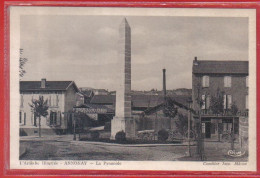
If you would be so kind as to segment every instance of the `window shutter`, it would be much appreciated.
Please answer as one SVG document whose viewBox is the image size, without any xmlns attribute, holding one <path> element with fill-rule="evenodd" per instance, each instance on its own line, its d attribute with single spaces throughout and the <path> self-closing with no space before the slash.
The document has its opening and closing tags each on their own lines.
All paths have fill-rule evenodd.
<svg viewBox="0 0 260 178">
<path fill-rule="evenodd" d="M 20 110 L 19 115 L 19 123 L 22 123 L 22 112 Z"/>
<path fill-rule="evenodd" d="M 202 104 L 201 109 L 206 109 L 205 102 L 205 95 L 202 95 Z"/>
<path fill-rule="evenodd" d="M 56 98 L 56 106 L 58 106 L 59 102 L 59 95 L 57 93 Z"/>
<path fill-rule="evenodd" d="M 59 110 L 57 113 L 57 125 L 60 126 L 61 124 L 61 112 Z"/>
<path fill-rule="evenodd" d="M 228 79 L 228 87 L 231 87 L 231 76 L 229 76 Z"/>
<path fill-rule="evenodd" d="M 209 87 L 209 76 L 206 76 L 206 87 Z"/>
<path fill-rule="evenodd" d="M 26 113 L 24 113 L 24 125 L 26 125 Z"/>
<path fill-rule="evenodd" d="M 246 78 L 246 87 L 248 87 L 248 75 Z"/>
<path fill-rule="evenodd" d="M 51 95 L 49 95 L 49 106 L 51 106 Z"/>
<path fill-rule="evenodd" d="M 228 105 L 228 109 L 231 109 L 232 101 L 232 96 L 231 95 L 227 95 Z"/>
<path fill-rule="evenodd" d="M 56 103 L 55 102 L 56 99 L 55 94 L 52 94 L 52 104 L 54 107 Z"/>
<path fill-rule="evenodd" d="M 226 103 L 226 95 L 223 95 L 223 103 L 224 109 L 228 108 L 226 106 L 227 101 Z"/>
<path fill-rule="evenodd" d="M 209 109 L 210 105 L 210 95 L 207 95 L 206 100 L 206 109 Z"/>
<path fill-rule="evenodd" d="M 50 126 L 50 116 L 49 114 L 46 118 L 46 125 L 49 126 Z"/>
</svg>

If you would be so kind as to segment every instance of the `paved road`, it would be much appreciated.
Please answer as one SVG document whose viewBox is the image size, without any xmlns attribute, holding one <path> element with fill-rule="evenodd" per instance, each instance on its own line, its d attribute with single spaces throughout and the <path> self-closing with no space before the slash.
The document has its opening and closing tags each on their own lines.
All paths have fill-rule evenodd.
<svg viewBox="0 0 260 178">
<path fill-rule="evenodd" d="M 116 145 L 114 146 L 103 144 L 98 145 L 89 143 L 84 141 L 74 141 L 63 139 L 55 139 L 57 140 L 49 139 L 25 139 L 20 141 L 20 147 L 27 147 L 27 152 L 20 158 L 23 160 L 131 160 L 135 161 L 138 160 L 142 161 L 149 160 L 165 160 L 172 161 L 177 159 L 186 155 L 187 146 L 168 146 L 134 147 L 124 147 Z"/>
<path fill-rule="evenodd" d="M 168 145 L 160 146 L 138 147 L 129 147 L 114 145 L 114 146 L 103 144 L 95 144 L 84 141 L 72 141 L 72 136 L 61 136 L 54 139 L 52 138 L 24 138 L 20 140 L 20 147 L 22 148 L 27 147 L 27 152 L 20 158 L 23 160 L 123 160 L 144 161 L 148 160 L 163 161 L 172 161 L 181 160 L 185 161 L 192 160 L 198 160 L 198 158 L 195 154 L 196 152 L 196 146 L 192 146 L 191 149 L 192 155 L 195 155 L 191 157 L 186 157 L 187 153 L 187 146 L 176 146 Z M 227 152 L 230 148 L 230 144 L 226 143 L 214 142 L 206 142 L 205 144 L 206 156 L 208 161 L 214 160 L 217 161 L 244 161 L 248 158 L 245 157 L 241 158 L 234 158 L 227 156 Z"/>
</svg>

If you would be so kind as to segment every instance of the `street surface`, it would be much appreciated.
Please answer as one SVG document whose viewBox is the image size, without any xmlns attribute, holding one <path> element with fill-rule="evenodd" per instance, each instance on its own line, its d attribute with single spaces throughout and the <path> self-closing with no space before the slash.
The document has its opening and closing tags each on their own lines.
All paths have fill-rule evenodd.
<svg viewBox="0 0 260 178">
<path fill-rule="evenodd" d="M 179 146 L 171 145 L 164 145 L 136 147 L 116 144 L 96 143 L 84 141 L 73 141 L 73 135 L 63 135 L 63 136 L 36 138 L 38 137 L 24 137 L 20 139 L 20 148 L 26 148 L 26 152 L 21 156 L 20 160 L 115 160 L 152 161 L 175 161 L 179 160 L 188 161 L 199 161 L 199 157 L 196 153 L 196 146 L 191 146 L 192 157 L 187 157 L 188 146 L 184 145 Z M 230 143 L 212 142 L 205 142 L 205 154 L 207 161 L 246 161 L 248 157 L 244 156 L 235 158 L 227 155 L 227 153 L 230 148 Z"/>
</svg>

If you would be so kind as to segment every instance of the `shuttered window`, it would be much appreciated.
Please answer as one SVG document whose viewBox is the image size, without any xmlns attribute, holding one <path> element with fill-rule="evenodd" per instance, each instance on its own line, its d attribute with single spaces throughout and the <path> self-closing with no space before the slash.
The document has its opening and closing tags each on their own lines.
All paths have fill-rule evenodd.
<svg viewBox="0 0 260 178">
<path fill-rule="evenodd" d="M 202 79 L 202 87 L 209 87 L 209 76 L 203 76 Z"/>
<path fill-rule="evenodd" d="M 224 87 L 231 87 L 231 76 L 225 76 L 224 79 Z"/>
</svg>

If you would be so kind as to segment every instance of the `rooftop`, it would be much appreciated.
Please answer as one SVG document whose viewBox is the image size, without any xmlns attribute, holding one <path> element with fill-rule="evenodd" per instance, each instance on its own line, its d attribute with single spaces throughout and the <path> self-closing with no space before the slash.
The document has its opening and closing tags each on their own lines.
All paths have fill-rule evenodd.
<svg viewBox="0 0 260 178">
<path fill-rule="evenodd" d="M 210 61 L 194 60 L 193 63 L 193 67 L 192 72 L 195 74 L 236 74 L 247 74 L 248 76 L 248 69 L 249 71 L 248 65 L 248 61 Z"/>
<path fill-rule="evenodd" d="M 154 107 L 163 103 L 164 102 L 164 98 L 163 95 L 133 95 L 131 96 L 132 102 L 132 106 L 135 107 L 143 108 L 150 107 Z M 95 95 L 92 99 L 90 103 L 95 104 L 115 104 L 116 100 L 116 95 Z M 178 102 L 183 104 L 184 105 L 188 106 L 188 100 L 192 98 L 189 96 L 169 96 L 169 97 Z"/>
<path fill-rule="evenodd" d="M 76 85 L 73 81 L 46 81 L 45 88 L 42 88 L 41 85 L 41 81 L 20 81 L 20 91 L 63 91 L 67 90 L 67 88 L 71 85 L 73 85 L 76 91 L 78 91 L 78 89 Z"/>
</svg>

